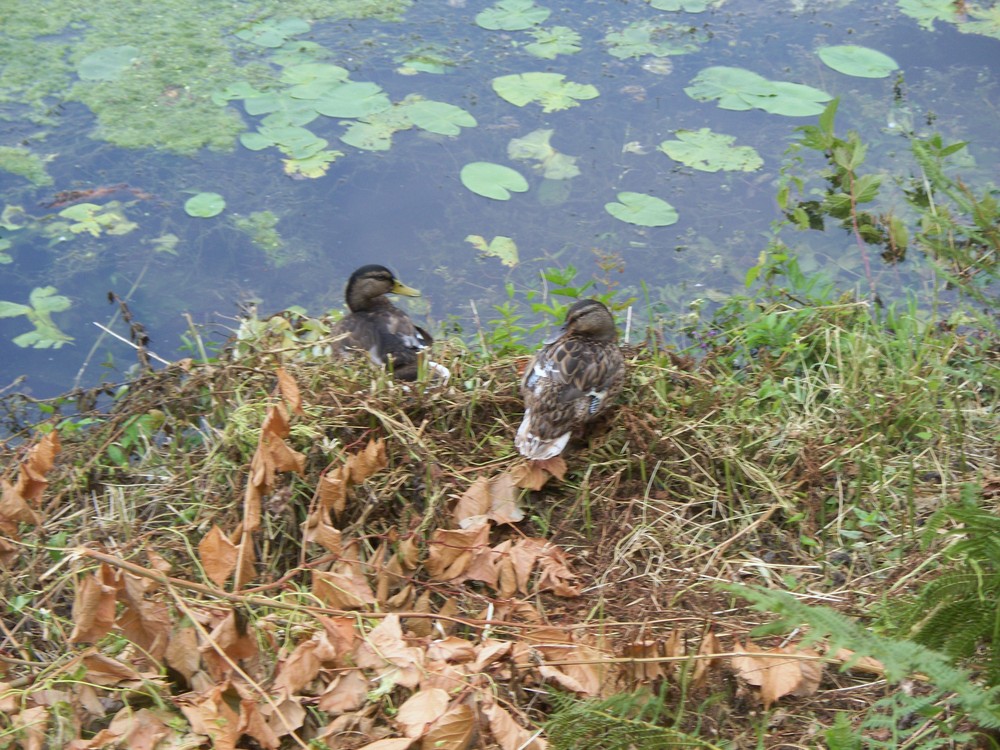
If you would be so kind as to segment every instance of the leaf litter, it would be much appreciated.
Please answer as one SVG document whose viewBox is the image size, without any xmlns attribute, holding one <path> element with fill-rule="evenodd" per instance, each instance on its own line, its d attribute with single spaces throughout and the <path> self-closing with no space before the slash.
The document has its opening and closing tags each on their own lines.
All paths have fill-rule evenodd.
<svg viewBox="0 0 1000 750">
<path fill-rule="evenodd" d="M 703 700 L 735 677 L 763 707 L 818 695 L 830 662 L 879 680 L 879 665 L 845 652 L 826 654 L 750 640 L 751 616 L 744 609 L 727 616 L 718 594 L 691 595 L 705 544 L 675 550 L 674 583 L 665 571 L 648 578 L 655 539 L 629 552 L 631 535 L 644 530 L 632 506 L 649 482 L 629 480 L 617 459 L 595 446 L 539 466 L 510 458 L 508 420 L 519 409 L 514 362 L 474 363 L 465 374 L 488 388 L 405 390 L 368 368 L 319 366 L 282 338 L 271 349 L 242 355 L 234 366 L 185 362 L 141 377 L 117 403 L 93 442 L 55 430 L 37 434 L 2 477 L 0 559 L 5 567 L 4 597 L 18 606 L 4 622 L 0 707 L 19 746 L 32 749 L 54 739 L 74 748 L 161 747 L 210 743 L 222 747 L 453 748 L 471 747 L 546 748 L 547 690 L 595 700 L 644 686 L 681 685 Z M 155 408 L 170 412 L 163 429 L 124 466 L 106 466 L 101 457 L 128 419 Z M 625 430 L 638 451 L 680 462 L 691 447 L 667 453 L 646 405 L 624 403 L 611 430 L 614 444 Z M 632 349 L 636 379 L 667 372 Z M 706 578 L 745 576 L 731 561 L 719 560 Z M 671 377 L 692 385 L 698 377 L 676 362 Z M 728 710 L 697 717 L 705 728 L 726 720 Z M 713 553 L 740 540 L 741 532 L 707 545 Z M 684 593 L 686 607 L 671 607 L 664 599 Z M 560 506 L 545 524 L 538 520 L 553 502 Z M 679 508 L 671 511 L 693 524 L 698 516 Z M 647 578 L 628 573 L 635 564 L 647 566 Z M 474 422 L 484 433 L 458 438 Z"/>
</svg>

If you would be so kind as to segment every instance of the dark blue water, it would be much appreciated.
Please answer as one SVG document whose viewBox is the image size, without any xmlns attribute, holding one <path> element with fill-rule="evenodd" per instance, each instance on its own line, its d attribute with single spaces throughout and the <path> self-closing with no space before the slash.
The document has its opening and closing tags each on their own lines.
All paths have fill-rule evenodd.
<svg viewBox="0 0 1000 750">
<path fill-rule="evenodd" d="M 116 309 L 106 301 L 109 290 L 128 299 L 133 315 L 148 328 L 152 349 L 168 360 L 183 355 L 178 348 L 189 319 L 223 341 L 241 302 L 254 301 L 263 315 L 297 304 L 316 314 L 342 306 L 343 283 L 353 268 L 372 261 L 391 265 L 405 282 L 425 292 L 416 312 L 436 325 L 454 317 L 471 329 L 470 300 L 485 318 L 509 281 L 521 289 L 539 288 L 539 270 L 572 264 L 582 280 L 603 276 L 601 258 L 617 258 L 624 270 L 609 274 L 625 293 L 641 297 L 644 282 L 659 314 L 684 315 L 697 300 L 738 292 L 781 217 L 774 202 L 775 184 L 797 126 L 816 121 L 751 111 L 733 112 L 690 99 L 682 89 L 708 65 L 743 66 L 767 78 L 809 84 L 840 98 L 837 132 L 855 129 L 870 146 L 865 169 L 905 176 L 912 167 L 907 141 L 888 127 L 896 80 L 847 77 L 822 65 L 813 50 L 825 44 L 861 44 L 893 56 L 902 69 L 905 101 L 918 131 L 971 142 L 962 175 L 974 185 L 997 181 L 1000 40 L 958 32 L 942 22 L 929 32 L 889 3 L 810 4 L 796 12 L 790 3 L 743 0 L 701 14 L 667 14 L 638 1 L 547 4 L 553 11 L 544 26 L 569 25 L 582 35 L 582 52 L 543 61 L 514 46 L 532 41 L 524 32 L 485 31 L 472 20 L 488 3 L 417 2 L 399 22 L 316 22 L 303 38 L 330 49 L 328 61 L 350 69 L 352 80 L 376 82 L 397 102 L 412 93 L 462 106 L 479 122 L 453 138 L 413 130 L 397 133 L 389 152 L 360 151 L 337 141 L 346 128 L 338 119 L 320 118 L 306 127 L 345 153 L 322 178 L 293 180 L 284 174 L 277 150 L 203 151 L 188 157 L 149 149 L 125 150 L 103 142 L 91 111 L 79 103 L 64 103 L 50 126 L 27 123 L 17 103 L 2 104 L 1 146 L 26 142 L 46 156 L 53 185 L 34 187 L 20 177 L 0 172 L 0 191 L 6 205 L 20 205 L 41 221 L 59 209 L 46 207 L 60 191 L 127 185 L 93 201 L 134 201 L 125 212 L 140 228 L 124 236 L 78 237 L 57 244 L 39 233 L 0 232 L 14 242 L 12 263 L 0 267 L 0 299 L 25 303 L 32 288 L 53 285 L 74 304 L 52 318 L 75 342 L 59 349 L 19 349 L 10 340 L 32 327 L 24 317 L 0 318 L 0 387 L 25 374 L 21 389 L 42 397 L 121 375 L 135 360 L 128 347 L 102 335 L 93 322 L 109 324 Z M 683 20 L 711 36 L 698 53 L 671 57 L 673 71 L 664 76 L 644 69 L 644 59 L 617 60 L 601 44 L 606 32 L 643 18 Z M 737 136 L 737 144 L 755 147 L 765 161 L 758 172 L 699 172 L 674 162 L 655 148 L 676 130 L 704 128 Z M 518 108 L 495 95 L 489 83 L 496 75 L 547 70 L 599 88 L 600 96 L 571 109 L 545 114 L 536 103 Z M 540 176 L 506 156 L 508 142 L 540 128 L 553 128 L 552 146 L 577 158 L 582 174 L 569 181 L 557 203 L 545 197 Z M 784 237 L 815 267 L 833 275 L 846 289 L 867 285 L 853 237 L 836 228 Z M 501 203 L 472 194 L 459 181 L 460 168 L 473 160 L 511 165 L 528 178 L 532 188 Z M 670 201 L 681 217 L 672 227 L 642 228 L 615 220 L 602 209 L 620 190 L 646 193 Z M 277 266 L 230 219 L 266 209 L 275 213 L 289 257 Z M 424 45 L 436 45 L 457 64 L 447 75 L 403 76 L 395 57 Z M 514 270 L 479 254 L 463 239 L 470 234 L 513 237 L 522 261 Z M 915 260 L 887 269 L 872 251 L 881 294 L 890 298 L 922 283 Z M 225 213 L 211 220 L 188 217 L 182 206 L 192 192 L 217 191 L 228 201 Z M 247 63 L 265 61 L 270 51 L 233 40 L 234 54 Z M 176 254 L 157 252 L 153 240 L 169 233 L 179 237 Z M 883 197 L 903 209 L 898 189 L 887 179 Z M 241 114 L 250 128 L 260 120 Z"/>
</svg>

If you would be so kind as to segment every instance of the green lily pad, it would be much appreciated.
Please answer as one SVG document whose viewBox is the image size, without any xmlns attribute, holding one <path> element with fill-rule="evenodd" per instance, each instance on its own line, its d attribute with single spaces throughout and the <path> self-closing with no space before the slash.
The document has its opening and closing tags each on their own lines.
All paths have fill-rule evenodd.
<svg viewBox="0 0 1000 750">
<path fill-rule="evenodd" d="M 225 207 L 225 200 L 220 194 L 212 192 L 202 192 L 193 196 L 186 201 L 184 207 L 187 214 L 193 217 L 209 218 L 219 215 Z"/>
<path fill-rule="evenodd" d="M 493 79 L 492 86 L 496 93 L 509 102 L 518 106 L 523 106 L 534 101 L 542 105 L 545 113 L 567 109 L 579 105 L 579 100 L 590 100 L 600 95 L 598 89 L 590 84 L 581 84 L 564 81 L 565 76 L 561 74 L 542 72 L 530 72 L 526 73 L 501 76 Z"/>
<path fill-rule="evenodd" d="M 708 39 L 703 32 L 693 30 L 689 25 L 644 20 L 631 23 L 620 31 L 610 32 L 604 38 L 609 54 L 619 59 L 637 58 L 648 55 L 659 57 L 687 54 L 700 50 L 700 44 Z"/>
<path fill-rule="evenodd" d="M 555 26 L 548 29 L 542 29 L 527 31 L 536 40 L 524 46 L 525 51 L 537 57 L 545 59 L 553 59 L 562 54 L 573 54 L 580 51 L 581 35 L 572 29 L 564 26 Z"/>
<path fill-rule="evenodd" d="M 676 130 L 677 140 L 665 140 L 659 146 L 660 150 L 673 159 L 700 171 L 715 172 L 722 170 L 731 171 L 753 171 L 763 166 L 763 161 L 755 149 L 748 146 L 732 146 L 736 137 L 712 132 L 707 128 L 702 128 L 696 131 L 688 130 Z"/>
<path fill-rule="evenodd" d="M 120 201 L 111 201 L 102 206 L 90 203 L 80 203 L 66 208 L 59 212 L 60 216 L 73 222 L 68 227 L 69 231 L 76 234 L 88 233 L 95 237 L 105 234 L 114 235 L 123 235 L 137 228 L 138 224 L 127 219 L 124 214 L 123 207 Z"/>
<path fill-rule="evenodd" d="M 448 103 L 430 100 L 418 100 L 405 105 L 405 114 L 414 125 L 424 130 L 443 135 L 458 135 L 463 127 L 475 127 L 477 123 L 476 119 L 469 113 L 460 107 Z"/>
<path fill-rule="evenodd" d="M 139 55 L 139 51 L 136 47 L 126 45 L 103 48 L 84 57 L 77 66 L 77 73 L 82 80 L 97 81 L 117 81 L 125 71 L 130 68 Z"/>
<path fill-rule="evenodd" d="M 679 218 L 675 208 L 662 199 L 645 194 L 625 191 L 617 194 L 618 202 L 610 202 L 605 204 L 605 210 L 614 217 L 626 222 L 638 225 L 652 227 L 673 225 Z"/>
<path fill-rule="evenodd" d="M 939 20 L 954 23 L 959 19 L 959 11 L 954 0 L 897 0 L 897 5 L 900 11 L 917 21 L 921 27 L 927 30 L 933 30 L 935 21 Z"/>
<path fill-rule="evenodd" d="M 29 295 L 29 305 L 4 301 L 0 301 L 0 317 L 13 317 L 24 315 L 34 326 L 34 330 L 15 337 L 13 341 L 17 346 L 39 348 L 59 348 L 66 343 L 73 341 L 72 337 L 60 331 L 51 318 L 52 313 L 64 311 L 71 307 L 71 302 L 67 297 L 56 294 L 56 288 L 49 286 L 33 289 Z"/>
<path fill-rule="evenodd" d="M 823 103 L 833 98 L 827 93 L 806 85 L 779 81 L 771 81 L 751 71 L 741 68 L 722 66 L 713 66 L 702 70 L 684 90 L 691 98 L 700 101 L 717 100 L 720 108 L 739 111 L 757 108 L 775 114 L 790 116 L 807 116 L 820 114 L 824 109 Z"/>
<path fill-rule="evenodd" d="M 898 69 L 898 64 L 889 56 L 875 50 L 855 45 L 839 45 L 819 48 L 816 53 L 824 63 L 835 71 L 852 76 L 870 78 L 882 78 L 887 77 L 894 71 Z"/>
<path fill-rule="evenodd" d="M 559 152 L 550 145 L 550 140 L 554 131 L 550 129 L 539 129 L 521 138 L 512 139 L 508 145 L 508 157 L 517 160 L 534 160 L 538 162 L 536 169 L 542 173 L 543 177 L 549 180 L 560 180 L 569 179 L 580 174 L 580 170 L 576 165 L 577 158 Z"/>
<path fill-rule="evenodd" d="M 307 63 L 286 67 L 282 72 L 282 81 L 291 85 L 287 92 L 288 96 L 297 99 L 317 99 L 332 92 L 348 79 L 349 71 L 339 66 L 325 63 Z"/>
<path fill-rule="evenodd" d="M 263 20 L 253 24 L 247 28 L 236 32 L 236 37 L 253 44 L 267 48 L 279 48 L 292 37 L 309 31 L 310 27 L 309 23 L 301 19 L 292 18 L 280 21 L 269 19 Z"/>
<path fill-rule="evenodd" d="M 262 150 L 276 145 L 273 139 L 269 138 L 263 133 L 255 131 L 242 133 L 239 138 L 241 144 L 249 150 L 256 151 Z"/>
<path fill-rule="evenodd" d="M 390 150 L 392 143 L 392 136 L 396 129 L 383 123 L 354 122 L 350 124 L 346 132 L 339 137 L 341 141 L 362 150 L 381 151 Z"/>
<path fill-rule="evenodd" d="M 465 240 L 482 253 L 489 256 L 498 258 L 503 264 L 509 267 L 514 267 L 518 265 L 519 261 L 518 248 L 513 239 L 503 236 L 498 236 L 488 243 L 482 235 L 468 235 Z"/>
<path fill-rule="evenodd" d="M 307 157 L 283 159 L 285 173 L 293 177 L 300 177 L 313 179 L 321 177 L 327 173 L 330 164 L 344 154 L 338 150 L 320 150 Z"/>
<path fill-rule="evenodd" d="M 705 11 L 711 5 L 716 5 L 720 4 L 720 0 L 715 0 L 711 3 L 706 0 L 649 0 L 651 8 L 668 11 L 682 11 L 690 13 L 697 13 Z"/>
<path fill-rule="evenodd" d="M 451 56 L 449 50 L 438 45 L 429 44 L 396 56 L 394 60 L 401 64 L 397 72 L 404 75 L 414 75 L 419 73 L 442 74 L 447 73 L 457 65 Z"/>
<path fill-rule="evenodd" d="M 374 83 L 368 82 L 348 82 L 342 84 L 329 93 L 313 102 L 316 111 L 325 116 L 343 118 L 357 118 L 372 114 L 391 107 L 392 103 L 381 87 Z"/>
<path fill-rule="evenodd" d="M 978 34 L 1000 40 L 1000 8 L 995 3 L 990 6 L 982 7 L 978 4 L 969 3 L 967 6 L 968 20 L 956 26 L 960 32 Z"/>
<path fill-rule="evenodd" d="M 524 192 L 528 190 L 529 186 L 526 180 L 519 172 L 506 166 L 488 162 L 472 162 L 464 166 L 460 173 L 460 178 L 463 184 L 471 191 L 479 195 L 496 200 L 508 200 L 511 196 L 511 191 L 518 192 Z"/>
<path fill-rule="evenodd" d="M 548 8 L 536 6 L 533 0 L 501 0 L 493 6 L 482 11 L 476 15 L 475 20 L 480 27 L 491 30 L 501 30 L 508 31 L 523 30 L 542 23 L 547 19 L 551 12 Z"/>
</svg>

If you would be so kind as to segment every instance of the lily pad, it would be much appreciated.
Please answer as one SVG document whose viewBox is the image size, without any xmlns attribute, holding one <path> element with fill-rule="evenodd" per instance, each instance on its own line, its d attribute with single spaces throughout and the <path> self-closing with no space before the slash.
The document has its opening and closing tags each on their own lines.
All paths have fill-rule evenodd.
<svg viewBox="0 0 1000 750">
<path fill-rule="evenodd" d="M 485 29 L 511 31 L 527 29 L 544 22 L 552 12 L 547 8 L 538 6 L 531 0 L 501 0 L 493 6 L 478 13 L 475 18 L 476 24 Z"/>
<path fill-rule="evenodd" d="M 729 171 L 753 171 L 763 166 L 763 161 L 756 150 L 748 146 L 733 146 L 736 137 L 723 134 L 714 133 L 707 127 L 695 131 L 689 130 L 679 130 L 675 132 L 678 140 L 664 140 L 658 148 L 673 159 L 700 171 L 715 172 L 722 170 Z"/>
<path fill-rule="evenodd" d="M 220 214 L 225 207 L 225 200 L 220 194 L 213 192 L 202 192 L 193 196 L 186 201 L 184 207 L 187 214 L 193 217 L 211 218 Z"/>
<path fill-rule="evenodd" d="M 126 234 L 137 228 L 138 224 L 127 219 L 120 201 L 111 201 L 104 205 L 89 203 L 80 203 L 66 208 L 60 211 L 59 215 L 73 222 L 68 227 L 69 231 L 75 234 L 89 233 L 96 238 L 103 234 L 116 235 Z"/>
<path fill-rule="evenodd" d="M 697 13 L 705 11 L 711 5 L 716 5 L 720 4 L 720 0 L 716 0 L 711 3 L 706 0 L 650 0 L 650 6 L 656 9 L 668 11 L 682 11 L 690 13 Z"/>
<path fill-rule="evenodd" d="M 279 48 L 292 37 L 309 31 L 310 27 L 309 23 L 301 19 L 293 18 L 280 21 L 269 19 L 263 20 L 253 24 L 247 28 L 236 32 L 238 38 L 256 45 L 268 48 Z"/>
<path fill-rule="evenodd" d="M 720 108 L 739 111 L 757 108 L 775 114 L 790 116 L 808 116 L 820 114 L 824 109 L 823 103 L 833 98 L 827 93 L 806 85 L 779 81 L 771 81 L 751 71 L 741 68 L 722 66 L 712 66 L 701 71 L 684 90 L 691 98 L 700 101 L 717 100 Z"/>
<path fill-rule="evenodd" d="M 894 71 L 898 69 L 898 65 L 894 59 L 884 53 L 865 47 L 854 45 L 838 45 L 819 48 L 816 53 L 824 63 L 835 71 L 852 76 L 870 78 L 882 78 L 887 77 Z"/>
<path fill-rule="evenodd" d="M 534 160 L 538 162 L 536 169 L 541 172 L 544 178 L 552 180 L 558 180 L 569 179 L 580 174 L 580 170 L 576 165 L 576 158 L 559 152 L 550 145 L 550 140 L 554 131 L 550 129 L 539 129 L 521 138 L 512 139 L 508 145 L 508 157 L 517 160 Z"/>
<path fill-rule="evenodd" d="M 487 162 L 472 162 L 463 167 L 460 174 L 461 181 L 469 190 L 479 195 L 496 200 L 508 200 L 511 196 L 511 192 L 524 192 L 528 190 L 529 186 L 525 178 L 517 171 L 503 165 Z"/>
<path fill-rule="evenodd" d="M 463 127 L 475 127 L 477 123 L 476 119 L 469 113 L 460 107 L 448 103 L 430 100 L 418 100 L 405 105 L 405 114 L 414 125 L 424 130 L 443 135 L 458 135 Z"/>
<path fill-rule="evenodd" d="M 348 82 L 342 84 L 321 98 L 315 100 L 313 104 L 317 112 L 328 117 L 357 118 L 372 114 L 388 108 L 392 106 L 390 99 L 377 84 L 369 82 Z"/>
<path fill-rule="evenodd" d="M 291 84 L 287 92 L 288 96 L 297 99 L 315 100 L 331 93 L 349 78 L 349 71 L 339 66 L 325 63 L 307 63 L 286 67 L 282 72 L 282 81 Z"/>
<path fill-rule="evenodd" d="M 548 29 L 539 29 L 526 32 L 534 37 L 535 41 L 525 45 L 524 50 L 530 54 L 543 59 L 554 59 L 561 54 L 574 54 L 581 50 L 580 44 L 581 40 L 580 34 L 571 28 L 563 26 L 555 26 Z"/>
<path fill-rule="evenodd" d="M 1000 40 L 1000 8 L 994 4 L 990 6 L 982 7 L 978 4 L 969 3 L 966 7 L 969 17 L 967 21 L 958 25 L 958 30 L 963 33 L 973 33 Z"/>
<path fill-rule="evenodd" d="M 114 81 L 119 79 L 126 70 L 130 68 L 139 55 L 139 50 L 133 46 L 124 45 L 104 48 L 85 56 L 79 63 L 77 67 L 77 73 L 82 80 L 97 81 Z"/>
<path fill-rule="evenodd" d="M 897 4 L 900 11 L 917 21 L 921 27 L 927 30 L 934 30 L 934 21 L 939 20 L 954 23 L 958 20 L 960 12 L 953 0 L 897 0 Z"/>
<path fill-rule="evenodd" d="M 645 194 L 625 191 L 617 194 L 618 202 L 610 202 L 605 204 L 605 210 L 613 216 L 625 222 L 647 227 L 667 226 L 676 223 L 679 217 L 674 207 L 662 199 Z"/>
<path fill-rule="evenodd" d="M 355 122 L 350 124 L 346 132 L 339 137 L 341 141 L 362 150 L 381 151 L 390 150 L 392 143 L 392 136 L 396 129 L 385 124 L 379 123 Z"/>
<path fill-rule="evenodd" d="M 482 235 L 468 235 L 465 240 L 482 253 L 497 258 L 505 265 L 509 267 L 516 267 L 519 262 L 518 247 L 512 238 L 504 236 L 498 236 L 488 243 Z"/>
<path fill-rule="evenodd" d="M 619 59 L 637 58 L 648 55 L 659 57 L 692 53 L 700 49 L 700 44 L 708 39 L 703 32 L 693 30 L 689 25 L 644 20 L 631 23 L 620 31 L 610 32 L 604 38 L 609 54 Z"/>
<path fill-rule="evenodd" d="M 307 157 L 283 159 L 285 173 L 293 177 L 297 177 L 314 179 L 321 177 L 327 173 L 330 164 L 344 154 L 338 150 L 320 150 Z"/>
<path fill-rule="evenodd" d="M 545 113 L 567 109 L 579 105 L 579 100 L 590 100 L 600 95 L 598 89 L 592 85 L 564 81 L 565 76 L 561 74 L 542 72 L 530 72 L 526 73 L 501 76 L 493 79 L 492 86 L 496 93 L 509 102 L 518 106 L 523 106 L 534 101 L 542 105 Z"/>
</svg>

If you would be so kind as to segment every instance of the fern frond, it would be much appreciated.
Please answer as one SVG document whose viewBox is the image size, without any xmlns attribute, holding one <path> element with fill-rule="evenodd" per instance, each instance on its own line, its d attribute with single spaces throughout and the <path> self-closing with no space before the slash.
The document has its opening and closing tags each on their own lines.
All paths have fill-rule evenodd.
<svg viewBox="0 0 1000 750">
<path fill-rule="evenodd" d="M 646 718 L 660 715 L 665 711 L 664 697 L 638 693 L 616 695 L 604 700 L 580 700 L 562 694 L 552 693 L 555 710 L 544 725 L 547 738 L 554 750 L 574 750 L 585 747 L 591 750 L 631 750 L 638 748 L 653 750 L 673 750 L 683 748 L 697 748 L 701 750 L 721 750 L 717 746 L 681 731 L 654 723 Z"/>
<path fill-rule="evenodd" d="M 808 624 L 805 643 L 812 644 L 825 639 L 831 652 L 843 647 L 852 650 L 858 657 L 869 656 L 879 660 L 885 667 L 886 678 L 893 684 L 916 674 L 924 674 L 935 692 L 928 699 L 951 706 L 986 728 L 1000 728 L 1000 687 L 985 688 L 974 682 L 968 671 L 954 667 L 946 655 L 912 641 L 880 636 L 830 608 L 806 605 L 787 592 L 760 589 L 729 583 L 723 588 L 748 600 L 755 609 L 777 614 L 779 624 L 789 629 Z M 906 696 L 900 690 L 898 696 Z"/>
</svg>

